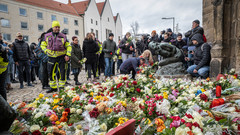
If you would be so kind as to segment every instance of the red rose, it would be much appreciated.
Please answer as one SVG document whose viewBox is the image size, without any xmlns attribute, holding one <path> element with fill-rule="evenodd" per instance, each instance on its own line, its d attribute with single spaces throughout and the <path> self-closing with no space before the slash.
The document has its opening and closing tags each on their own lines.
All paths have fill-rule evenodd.
<svg viewBox="0 0 240 135">
<path fill-rule="evenodd" d="M 114 95 L 114 93 L 112 93 L 111 92 L 110 97 L 113 97 Z"/>
<path fill-rule="evenodd" d="M 114 89 L 114 87 L 111 87 L 111 91 L 115 90 Z"/>
<path fill-rule="evenodd" d="M 200 96 L 201 100 L 205 101 L 205 103 L 208 99 L 208 98 L 205 94 L 201 94 Z"/>
<path fill-rule="evenodd" d="M 194 119 L 192 115 L 190 114 L 185 114 L 186 117 L 190 119 L 190 118 L 193 119 Z"/>
<path fill-rule="evenodd" d="M 180 120 L 180 117 L 178 116 L 172 116 L 171 118 L 176 121 Z"/>
<path fill-rule="evenodd" d="M 163 96 L 159 96 L 159 97 L 162 101 L 163 97 Z"/>
<path fill-rule="evenodd" d="M 38 130 L 37 130 L 33 132 L 32 135 L 42 135 L 40 131 Z"/>
<path fill-rule="evenodd" d="M 186 127 L 189 127 L 192 131 L 192 123 L 188 122 L 189 123 L 185 123 Z"/>
<path fill-rule="evenodd" d="M 133 81 L 132 85 L 133 83 L 133 85 L 137 85 L 137 81 Z"/>
<path fill-rule="evenodd" d="M 137 88 L 136 87 L 136 90 L 139 94 L 141 91 L 141 89 Z"/>
<path fill-rule="evenodd" d="M 184 125 L 185 121 L 184 118 L 183 120 L 182 118 L 181 121 Z"/>
<path fill-rule="evenodd" d="M 80 102 L 80 106 L 83 106 L 82 102 L 81 104 Z"/>
<path fill-rule="evenodd" d="M 112 53 L 111 51 L 110 55 L 114 54 Z"/>
<path fill-rule="evenodd" d="M 122 83 L 120 83 L 117 85 L 117 89 L 119 89 L 122 85 Z"/>
<path fill-rule="evenodd" d="M 43 131 L 46 131 L 48 129 L 45 127 L 44 126 Z"/>
<path fill-rule="evenodd" d="M 72 126 L 73 124 L 74 123 L 70 123 L 69 125 L 68 123 L 68 126 Z"/>
<path fill-rule="evenodd" d="M 123 79 L 124 81 L 128 79 L 127 77 L 123 77 Z"/>
<path fill-rule="evenodd" d="M 65 111 L 68 113 L 70 113 L 70 109 L 69 108 L 65 108 Z"/>
<path fill-rule="evenodd" d="M 29 133 L 28 132 L 25 132 L 21 133 L 21 135 L 29 135 Z"/>
<path fill-rule="evenodd" d="M 192 125 L 192 126 L 199 127 L 200 127 L 198 123 L 196 122 L 195 121 Z"/>
</svg>

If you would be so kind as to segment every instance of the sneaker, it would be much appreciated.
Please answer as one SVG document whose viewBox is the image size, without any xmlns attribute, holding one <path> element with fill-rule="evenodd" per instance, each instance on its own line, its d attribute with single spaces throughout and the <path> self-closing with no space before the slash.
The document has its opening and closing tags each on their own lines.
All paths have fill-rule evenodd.
<svg viewBox="0 0 240 135">
<path fill-rule="evenodd" d="M 57 89 L 54 89 L 52 88 L 46 91 L 46 93 L 58 92 L 57 91 Z"/>
<path fill-rule="evenodd" d="M 22 84 L 20 84 L 20 89 L 23 89 L 24 87 L 24 85 Z"/>
</svg>

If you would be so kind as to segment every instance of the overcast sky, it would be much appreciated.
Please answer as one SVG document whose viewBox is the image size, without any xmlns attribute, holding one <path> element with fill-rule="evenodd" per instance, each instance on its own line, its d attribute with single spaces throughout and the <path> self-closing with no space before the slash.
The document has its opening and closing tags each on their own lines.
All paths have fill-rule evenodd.
<svg viewBox="0 0 240 135">
<path fill-rule="evenodd" d="M 193 20 L 198 19 L 199 19 L 202 24 L 202 0 L 110 0 L 111 8 L 112 6 L 113 13 L 115 16 L 118 12 L 120 14 L 123 26 L 123 34 L 131 30 L 130 25 L 132 22 L 137 21 L 139 24 L 140 28 L 139 33 L 151 33 L 152 30 L 156 30 L 159 34 L 161 30 L 168 28 L 172 28 L 173 26 L 173 20 L 162 20 L 162 17 L 175 17 L 175 24 L 179 24 L 179 28 L 182 33 L 186 32 L 187 30 L 191 29 L 191 24 Z M 66 3 L 69 1 L 67 0 L 55 0 L 61 2 Z M 72 2 L 75 2 L 82 1 L 84 0 L 72 0 Z M 105 0 L 96 0 L 96 2 L 102 2 Z"/>
</svg>

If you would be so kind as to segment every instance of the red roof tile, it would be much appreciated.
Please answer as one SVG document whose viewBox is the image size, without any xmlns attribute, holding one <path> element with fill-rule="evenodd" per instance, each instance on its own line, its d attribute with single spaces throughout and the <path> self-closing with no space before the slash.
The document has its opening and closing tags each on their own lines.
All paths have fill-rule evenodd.
<svg viewBox="0 0 240 135">
<path fill-rule="evenodd" d="M 15 0 L 15 1 L 26 4 L 32 5 L 38 7 L 44 8 L 56 11 L 69 14 L 75 15 L 79 16 L 78 15 L 74 8 L 71 6 L 70 5 L 55 1 L 51 0 Z"/>
<path fill-rule="evenodd" d="M 72 3 L 72 6 L 76 9 L 79 14 L 84 14 L 88 6 L 90 0 L 86 0 L 88 1 L 75 2 L 77 3 Z"/>
<path fill-rule="evenodd" d="M 101 3 L 97 3 L 97 7 L 100 15 L 101 15 L 104 7 L 105 2 L 99 2 Z"/>
</svg>

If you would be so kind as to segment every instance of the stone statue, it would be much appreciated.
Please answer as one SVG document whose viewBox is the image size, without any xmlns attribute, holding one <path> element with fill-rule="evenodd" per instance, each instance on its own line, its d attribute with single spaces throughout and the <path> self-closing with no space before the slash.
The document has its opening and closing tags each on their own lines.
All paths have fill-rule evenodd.
<svg viewBox="0 0 240 135">
<path fill-rule="evenodd" d="M 155 53 L 162 56 L 164 58 L 159 63 L 160 68 L 159 69 L 157 72 L 158 75 L 178 75 L 185 74 L 186 72 L 186 70 L 182 62 L 184 58 L 183 52 L 175 46 L 167 43 L 162 43 L 150 42 L 149 45 L 150 48 L 156 51 L 155 52 Z"/>
</svg>

